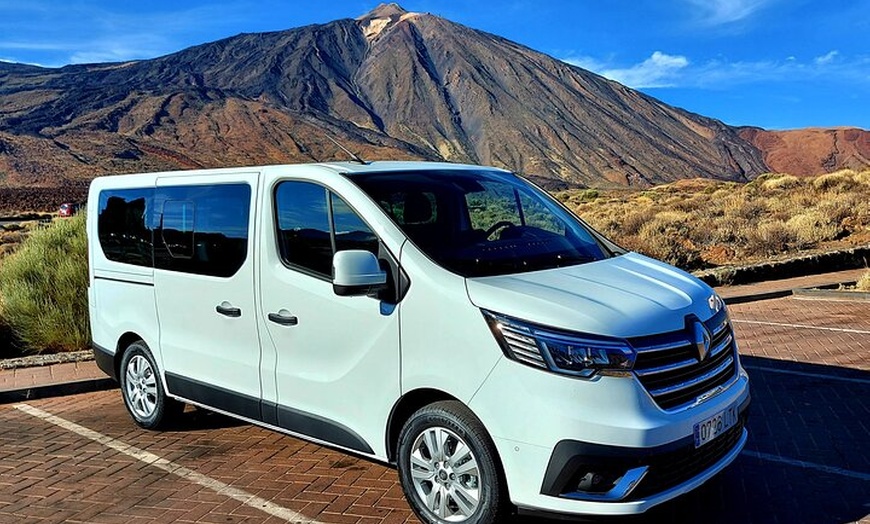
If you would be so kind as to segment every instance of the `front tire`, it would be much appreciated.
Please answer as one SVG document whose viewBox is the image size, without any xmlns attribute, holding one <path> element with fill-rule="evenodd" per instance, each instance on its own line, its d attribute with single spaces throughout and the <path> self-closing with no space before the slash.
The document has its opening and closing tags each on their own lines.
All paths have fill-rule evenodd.
<svg viewBox="0 0 870 524">
<path fill-rule="evenodd" d="M 425 406 L 413 414 L 403 428 L 399 438 L 398 453 L 398 467 L 401 486 L 408 502 L 420 520 L 429 524 L 463 523 L 470 524 L 491 524 L 502 521 L 507 504 L 506 491 L 495 448 L 482 424 L 463 404 L 453 401 L 444 401 Z"/>
<path fill-rule="evenodd" d="M 147 345 L 141 340 L 133 343 L 125 350 L 121 363 L 120 372 L 120 384 L 125 406 L 136 424 L 145 429 L 161 429 L 166 427 L 174 421 L 183 410 L 183 404 L 167 396 L 155 361 Z"/>
</svg>

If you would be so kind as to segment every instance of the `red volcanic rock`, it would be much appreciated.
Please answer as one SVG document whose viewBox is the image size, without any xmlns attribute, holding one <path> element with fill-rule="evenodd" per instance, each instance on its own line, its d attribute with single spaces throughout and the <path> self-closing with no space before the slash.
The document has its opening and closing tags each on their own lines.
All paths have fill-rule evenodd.
<svg viewBox="0 0 870 524">
<path fill-rule="evenodd" d="M 870 167 L 870 131 L 854 128 L 814 128 L 780 131 L 770 131 L 757 128 L 742 128 L 739 135 L 746 139 L 761 151 L 765 162 L 770 171 L 788 173 L 798 176 L 812 176 L 844 169 L 863 170 Z"/>
</svg>

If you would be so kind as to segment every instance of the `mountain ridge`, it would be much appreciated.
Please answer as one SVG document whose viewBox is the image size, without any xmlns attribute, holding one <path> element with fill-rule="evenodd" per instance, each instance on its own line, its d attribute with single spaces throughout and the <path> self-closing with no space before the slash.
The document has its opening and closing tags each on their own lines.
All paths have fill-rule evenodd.
<svg viewBox="0 0 870 524">
<path fill-rule="evenodd" d="M 772 140 L 752 140 L 763 135 L 667 105 L 647 95 L 498 36 L 476 30 L 427 13 L 409 13 L 396 4 L 382 4 L 363 16 L 269 33 L 244 33 L 149 60 L 109 64 L 72 65 L 57 69 L 0 63 L 0 186 L 75 184 L 101 174 L 185 168 L 320 161 L 344 157 L 325 135 L 329 134 L 365 158 L 435 160 L 489 164 L 552 180 L 555 185 L 598 186 L 646 186 L 695 176 L 744 182 L 768 170 L 764 148 Z"/>
</svg>

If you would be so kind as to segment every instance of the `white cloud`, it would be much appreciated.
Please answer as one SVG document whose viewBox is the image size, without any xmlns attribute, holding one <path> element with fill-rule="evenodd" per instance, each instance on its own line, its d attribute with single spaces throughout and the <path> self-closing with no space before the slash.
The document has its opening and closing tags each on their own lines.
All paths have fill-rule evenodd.
<svg viewBox="0 0 870 524">
<path fill-rule="evenodd" d="M 606 63 L 592 57 L 586 56 L 579 56 L 577 57 L 570 57 L 562 60 L 565 62 L 578 67 L 591 71 L 598 72 L 608 68 L 607 67 Z"/>
<path fill-rule="evenodd" d="M 74 64 L 112 62 L 121 62 L 153 57 L 175 49 L 166 49 L 170 45 L 164 37 L 159 35 L 132 33 L 120 34 L 93 40 L 85 43 L 69 55 L 69 63 Z"/>
<path fill-rule="evenodd" d="M 89 64 L 113 62 L 125 62 L 131 60 L 141 59 L 146 55 L 139 50 L 127 49 L 104 49 L 99 50 L 76 52 L 71 55 L 69 59 L 69 64 Z"/>
<path fill-rule="evenodd" d="M 711 25 L 721 25 L 736 22 L 748 18 L 773 0 L 687 0 L 699 13 L 704 23 Z"/>
<path fill-rule="evenodd" d="M 839 54 L 839 51 L 833 50 L 828 53 L 822 56 L 816 57 L 814 60 L 815 64 L 820 65 L 824 65 L 829 64 L 835 60 Z"/>
<path fill-rule="evenodd" d="M 563 61 L 591 71 L 635 89 L 679 87 L 685 88 L 718 89 L 741 85 L 792 81 L 796 78 L 834 82 L 845 81 L 868 85 L 870 80 L 866 72 L 870 66 L 870 56 L 844 57 L 836 50 L 808 61 L 802 61 L 793 56 L 780 60 L 740 61 L 735 62 L 719 59 L 710 60 L 706 62 L 693 62 L 683 55 L 670 55 L 657 51 L 644 61 L 627 67 L 609 60 L 600 60 L 593 57 L 570 58 Z"/>
<path fill-rule="evenodd" d="M 689 61 L 685 56 L 669 55 L 656 50 L 651 56 L 642 62 L 626 68 L 610 67 L 590 57 L 584 57 L 565 60 L 567 62 L 589 70 L 633 88 L 646 88 L 671 87 L 683 69 L 689 66 Z"/>
</svg>

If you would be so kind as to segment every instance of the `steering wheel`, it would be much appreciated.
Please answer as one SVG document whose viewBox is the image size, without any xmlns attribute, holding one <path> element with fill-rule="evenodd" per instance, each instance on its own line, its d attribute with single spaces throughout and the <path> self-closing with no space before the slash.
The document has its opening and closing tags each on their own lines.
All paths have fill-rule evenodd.
<svg viewBox="0 0 870 524">
<path fill-rule="evenodd" d="M 497 231 L 502 228 L 515 227 L 513 223 L 507 220 L 502 220 L 497 222 L 488 228 L 485 232 L 485 238 L 489 238 Z"/>
</svg>

